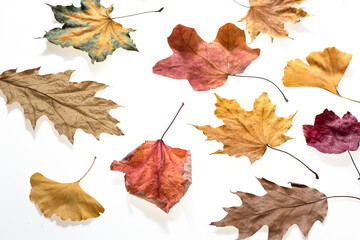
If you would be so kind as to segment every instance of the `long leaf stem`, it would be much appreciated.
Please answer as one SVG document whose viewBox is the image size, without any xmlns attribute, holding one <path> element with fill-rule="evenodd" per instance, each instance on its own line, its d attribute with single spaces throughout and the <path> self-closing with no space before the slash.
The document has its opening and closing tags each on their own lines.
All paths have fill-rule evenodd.
<svg viewBox="0 0 360 240">
<path fill-rule="evenodd" d="M 355 199 L 360 201 L 360 198 L 359 197 L 351 196 L 328 196 L 330 197 L 326 197 L 326 199 L 337 198 L 350 198 Z"/>
<path fill-rule="evenodd" d="M 291 154 L 285 151 L 272 147 L 269 145 L 266 146 L 269 147 L 271 149 L 284 153 L 292 157 L 298 161 L 302 164 L 309 170 L 314 174 L 316 179 L 319 179 L 319 177 L 317 173 L 310 168 L 303 162 L 299 159 Z"/>
<path fill-rule="evenodd" d="M 340 95 L 339 94 L 340 97 L 345 99 L 351 101 L 358 103 L 360 103 L 360 101 L 359 101 L 345 97 L 344 97 Z"/>
<path fill-rule="evenodd" d="M 153 13 L 161 12 L 164 8 L 164 7 L 160 8 L 159 10 L 151 11 L 147 11 L 139 13 L 127 15 L 118 17 L 114 17 L 110 19 L 114 20 L 113 19 L 125 18 L 135 16 L 144 14 Z"/>
<path fill-rule="evenodd" d="M 264 80 L 271 83 L 272 84 L 279 90 L 283 97 L 286 102 L 288 102 L 288 100 L 285 95 L 279 87 L 272 81 L 268 79 L 263 77 L 253 76 L 246 76 L 242 75 L 230 74 L 229 76 L 239 77 L 246 78 L 254 78 Z"/>
<path fill-rule="evenodd" d="M 160 140 L 162 140 L 165 135 L 169 129 L 170 128 L 177 117 L 181 110 L 184 105 L 184 104 L 183 102 L 175 116 L 168 127 L 163 134 Z"/>
<path fill-rule="evenodd" d="M 349 155 L 356 170 L 359 175 L 358 181 L 359 179 L 360 181 L 360 173 L 358 168 L 355 163 L 353 158 L 349 150 L 347 151 Z"/>
<path fill-rule="evenodd" d="M 94 159 L 91 165 L 87 171 L 77 182 L 80 182 L 89 172 L 92 168 L 95 162 L 96 158 L 95 156 Z"/>
<path fill-rule="evenodd" d="M 233 0 L 234 2 L 241 6 L 245 8 L 251 8 L 248 6 L 246 6 L 240 3 L 235 0 Z"/>
</svg>

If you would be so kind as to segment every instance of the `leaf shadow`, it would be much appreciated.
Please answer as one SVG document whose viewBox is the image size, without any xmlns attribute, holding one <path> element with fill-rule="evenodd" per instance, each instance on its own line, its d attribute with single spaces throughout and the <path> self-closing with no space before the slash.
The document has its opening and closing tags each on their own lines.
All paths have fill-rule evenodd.
<svg viewBox="0 0 360 240">
<path fill-rule="evenodd" d="M 291 23 L 285 23 L 285 29 L 289 31 L 289 35 L 292 33 L 290 32 L 295 32 L 296 34 L 307 33 L 311 33 L 311 30 L 305 26 L 305 25 L 300 22 L 295 24 Z M 290 37 L 292 37 L 291 35 Z"/>
<path fill-rule="evenodd" d="M 44 56 L 55 55 L 59 57 L 63 58 L 64 61 L 69 61 L 73 60 L 77 58 L 81 58 L 86 62 L 88 69 L 92 74 L 96 76 L 98 74 L 102 73 L 111 60 L 112 55 L 108 55 L 106 59 L 102 62 L 98 62 L 92 63 L 90 57 L 89 57 L 87 52 L 76 49 L 73 47 L 64 47 L 64 48 L 58 45 L 53 44 L 46 40 L 46 49 L 43 51 L 41 55 Z M 77 69 L 74 66 L 73 69 Z M 88 80 L 92 80 L 94 79 L 90 79 Z"/>
<path fill-rule="evenodd" d="M 72 60 L 78 57 L 80 57 L 91 64 L 90 58 L 88 56 L 86 52 L 79 50 L 76 49 L 72 47 L 64 47 L 64 48 L 58 45 L 53 44 L 46 40 L 48 39 L 44 38 L 46 41 L 46 49 L 42 52 L 41 56 L 55 55 L 59 56 L 63 58 L 63 60 L 67 61 Z"/>
<path fill-rule="evenodd" d="M 48 219 L 52 222 L 56 222 L 57 225 L 62 227 L 65 228 L 71 226 L 77 226 L 81 225 L 85 226 L 90 224 L 93 220 L 94 219 L 90 219 L 79 221 L 71 221 L 70 219 L 64 220 L 63 220 L 58 216 L 54 214 Z M 35 204 L 37 210 L 40 216 L 46 218 L 43 214 L 39 208 L 37 204 Z"/>
<path fill-rule="evenodd" d="M 151 203 L 137 197 L 129 195 L 128 200 L 129 204 L 128 205 L 129 211 L 132 211 L 132 205 L 139 209 L 143 213 L 144 213 L 147 218 L 152 220 L 158 224 L 165 232 L 169 232 L 168 226 L 170 222 L 175 220 L 181 216 L 181 215 L 186 214 L 187 219 L 191 222 L 191 217 L 189 213 L 193 212 L 189 205 L 189 201 L 181 201 L 170 210 L 169 213 L 166 213 Z M 177 205 L 182 204 L 181 207 Z"/>
<path fill-rule="evenodd" d="M 326 164 L 329 164 L 333 166 L 340 167 L 346 167 L 352 165 L 351 159 L 348 153 L 346 152 L 339 154 L 327 154 L 313 151 L 315 152 L 314 155 L 318 156 L 319 159 Z M 356 152 L 351 152 L 355 162 L 356 163 L 358 156 L 359 155 L 354 153 Z"/>
<path fill-rule="evenodd" d="M 238 229 L 236 227 L 232 226 L 229 226 L 225 227 L 216 227 L 216 229 L 214 231 L 215 234 L 222 235 L 233 235 L 237 233 L 238 233 Z"/>
<path fill-rule="evenodd" d="M 238 234 L 239 231 L 236 227 L 232 226 L 228 226 L 226 227 L 217 227 L 214 233 L 220 235 L 231 235 Z M 268 235 L 268 226 L 267 227 L 266 225 L 262 227 L 254 234 Z"/>
</svg>

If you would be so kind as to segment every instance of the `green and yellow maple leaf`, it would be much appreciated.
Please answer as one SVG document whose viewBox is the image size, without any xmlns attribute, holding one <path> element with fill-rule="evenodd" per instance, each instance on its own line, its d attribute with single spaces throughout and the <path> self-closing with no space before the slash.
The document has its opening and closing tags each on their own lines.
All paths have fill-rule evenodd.
<svg viewBox="0 0 360 240">
<path fill-rule="evenodd" d="M 48 39 L 51 43 L 65 47 L 73 46 L 75 48 L 87 52 L 93 63 L 96 61 L 100 62 L 105 60 L 107 56 L 112 54 L 117 48 L 123 48 L 127 50 L 138 50 L 130 37 L 129 33 L 135 30 L 128 28 L 124 28 L 121 24 L 116 22 L 111 18 L 110 14 L 113 10 L 113 6 L 106 8 L 101 5 L 99 0 L 81 0 L 81 7 L 75 7 L 74 5 L 66 6 L 56 5 L 58 6 L 50 6 L 57 21 L 64 24 L 62 28 L 55 28 L 46 33 L 44 37 Z"/>
</svg>

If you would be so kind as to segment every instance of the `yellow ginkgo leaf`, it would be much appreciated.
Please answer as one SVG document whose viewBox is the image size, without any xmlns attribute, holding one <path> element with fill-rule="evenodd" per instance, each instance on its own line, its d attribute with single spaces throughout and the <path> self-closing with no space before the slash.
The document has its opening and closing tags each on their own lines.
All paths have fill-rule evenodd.
<svg viewBox="0 0 360 240">
<path fill-rule="evenodd" d="M 355 102 L 360 102 L 340 95 L 338 89 L 338 85 L 344 74 L 352 58 L 351 54 L 341 51 L 334 47 L 324 48 L 323 52 L 311 52 L 306 58 L 307 64 L 300 59 L 290 60 L 284 70 L 284 75 L 282 80 L 285 87 L 314 87 L 323 89 L 332 93 L 338 96 Z"/>
<path fill-rule="evenodd" d="M 79 185 L 80 182 L 86 175 L 89 172 L 95 161 L 95 158 L 94 161 L 90 168 L 84 176 L 76 182 L 70 183 L 60 183 L 47 178 L 38 172 L 32 175 L 30 180 L 32 188 L 30 195 L 30 200 L 37 204 L 43 214 L 49 218 L 54 214 L 58 216 L 63 220 L 70 219 L 73 221 L 79 221 L 97 217 L 104 212 L 103 206 L 95 199 L 84 191 Z"/>
</svg>

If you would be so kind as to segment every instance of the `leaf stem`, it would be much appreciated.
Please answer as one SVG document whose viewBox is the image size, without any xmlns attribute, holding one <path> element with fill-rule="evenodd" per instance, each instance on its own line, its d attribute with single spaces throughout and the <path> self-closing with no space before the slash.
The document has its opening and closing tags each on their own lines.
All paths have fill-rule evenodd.
<svg viewBox="0 0 360 240">
<path fill-rule="evenodd" d="M 272 81 L 266 78 L 255 76 L 248 76 L 240 75 L 230 74 L 230 76 L 238 77 L 249 78 L 254 78 L 264 80 L 270 82 L 272 84 L 279 90 L 286 102 L 288 102 L 288 100 L 285 95 L 279 87 Z"/>
<path fill-rule="evenodd" d="M 348 198 L 355 199 L 360 201 L 360 198 L 359 197 L 351 196 L 340 195 L 338 196 L 325 196 L 325 198 L 318 199 L 314 201 L 310 202 L 305 202 L 305 203 L 293 206 L 290 206 L 291 209 L 292 208 L 294 208 L 303 206 L 316 203 L 326 200 L 334 198 Z M 289 208 L 290 207 L 280 207 L 281 208 Z"/>
<path fill-rule="evenodd" d="M 345 97 L 344 97 L 339 94 L 340 97 L 345 99 L 348 100 L 358 103 L 360 103 L 360 101 L 355 100 Z"/>
<path fill-rule="evenodd" d="M 233 0 L 234 2 L 241 6 L 245 8 L 249 8 L 251 7 L 247 6 L 241 4 L 235 0 Z"/>
<path fill-rule="evenodd" d="M 116 19 L 130 17 L 144 14 L 153 13 L 161 12 L 164 8 L 165 7 L 160 8 L 159 10 L 151 11 L 147 11 L 139 13 L 127 15 L 118 17 L 114 17 L 110 19 L 113 19 L 111 20 Z"/>
<path fill-rule="evenodd" d="M 170 124 L 163 134 L 160 140 L 162 140 L 165 135 L 169 129 L 170 128 L 177 117 L 179 113 L 184 105 L 184 103 L 182 103 L 181 107 L 179 109 L 174 118 L 171 122 Z"/>
<path fill-rule="evenodd" d="M 317 173 L 310 168 L 303 162 L 299 159 L 291 154 L 285 151 L 272 147 L 269 145 L 266 146 L 269 147 L 269 148 L 280 152 L 285 153 L 290 156 L 297 160 L 298 161 L 302 164 L 309 170 L 314 174 L 316 179 L 319 179 L 319 177 Z"/>
<path fill-rule="evenodd" d="M 359 197 L 351 196 L 328 196 L 330 197 L 326 197 L 326 199 L 337 198 L 350 198 L 355 199 L 360 201 L 360 198 Z"/>
<path fill-rule="evenodd" d="M 95 156 L 94 159 L 90 167 L 84 175 L 77 181 L 75 182 L 80 182 L 89 172 L 92 168 L 95 162 L 96 158 Z"/>
<path fill-rule="evenodd" d="M 349 150 L 346 151 L 348 152 L 354 166 L 359 175 L 358 181 L 359 179 L 360 181 L 360 174 L 359 170 L 356 165 L 352 156 Z"/>
</svg>

